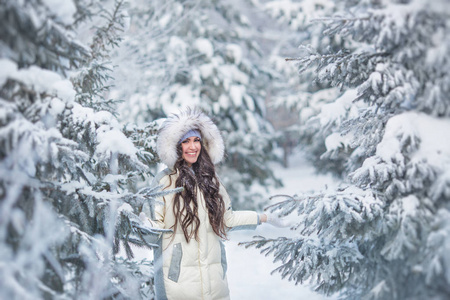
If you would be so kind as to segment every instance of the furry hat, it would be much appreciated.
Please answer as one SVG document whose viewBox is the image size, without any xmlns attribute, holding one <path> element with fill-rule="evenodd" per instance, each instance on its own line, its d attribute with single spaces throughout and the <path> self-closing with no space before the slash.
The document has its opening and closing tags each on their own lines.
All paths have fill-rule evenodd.
<svg viewBox="0 0 450 300">
<path fill-rule="evenodd" d="M 189 108 L 177 114 L 172 114 L 163 122 L 159 130 L 158 135 L 156 149 L 157 147 L 157 152 L 162 162 L 172 169 L 178 158 L 177 152 L 176 148 L 181 138 L 191 129 L 198 129 L 201 133 L 203 146 L 206 148 L 210 156 L 212 162 L 215 164 L 219 163 L 223 158 L 224 154 L 224 144 L 223 139 L 217 127 L 210 118 L 200 111 L 195 109 L 193 110 Z"/>
</svg>

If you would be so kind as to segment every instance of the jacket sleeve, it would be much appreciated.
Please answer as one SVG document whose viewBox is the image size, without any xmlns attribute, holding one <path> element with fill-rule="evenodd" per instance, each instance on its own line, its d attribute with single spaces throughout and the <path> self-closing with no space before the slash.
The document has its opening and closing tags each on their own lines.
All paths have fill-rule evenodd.
<svg viewBox="0 0 450 300">
<path fill-rule="evenodd" d="M 144 220 L 143 220 L 146 225 L 152 228 L 159 229 L 164 229 L 164 203 L 160 203 L 160 201 L 158 198 L 157 203 L 154 204 L 154 214 L 153 218 L 149 218 L 148 215 L 144 214 L 145 218 Z M 157 233 L 159 234 L 147 234 L 143 236 L 147 243 L 152 244 L 157 244 L 159 239 L 160 239 L 162 233 Z"/>
<path fill-rule="evenodd" d="M 154 216 L 153 220 L 151 220 L 152 225 L 157 228 L 163 229 L 165 226 L 164 220 L 165 212 L 165 202 L 164 197 L 161 197 L 157 199 L 155 204 L 154 205 Z"/>
<path fill-rule="evenodd" d="M 145 218 L 144 222 L 150 227 L 158 229 L 165 229 L 165 223 L 164 221 L 165 217 L 165 201 L 164 197 L 158 197 L 152 204 L 152 208 L 148 207 L 144 208 Z M 147 242 L 152 244 L 156 244 L 162 234 L 150 234 L 143 237 Z M 158 185 L 164 184 L 164 177 L 157 175 L 150 186 L 154 187 Z"/>
<path fill-rule="evenodd" d="M 225 209 L 224 218 L 225 226 L 231 230 L 250 229 L 254 229 L 260 224 L 259 215 L 254 211 L 233 211 L 231 205 L 231 201 L 228 194 L 222 184 L 220 184 L 220 194 L 222 195 L 225 205 Z"/>
</svg>

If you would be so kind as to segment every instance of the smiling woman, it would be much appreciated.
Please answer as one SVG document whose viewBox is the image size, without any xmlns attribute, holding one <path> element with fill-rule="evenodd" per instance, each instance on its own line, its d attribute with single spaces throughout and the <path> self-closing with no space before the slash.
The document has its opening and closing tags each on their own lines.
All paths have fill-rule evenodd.
<svg viewBox="0 0 450 300">
<path fill-rule="evenodd" d="M 183 192 L 162 197 L 155 204 L 154 216 L 149 220 L 154 227 L 168 229 L 172 229 L 172 233 L 164 234 L 157 242 L 159 247 L 155 249 L 155 289 L 156 299 L 230 299 L 226 275 L 227 265 L 223 240 L 227 238 L 227 234 L 230 229 L 253 229 L 268 218 L 265 214 L 259 215 L 253 211 L 233 211 L 228 194 L 216 175 L 214 165 L 222 160 L 224 153 L 224 145 L 222 137 L 218 129 L 208 116 L 199 111 L 189 109 L 180 113 L 169 116 L 162 125 L 158 134 L 157 149 L 160 160 L 169 167 L 155 177 L 154 186 L 159 185 L 165 190 L 183 187 Z"/>
</svg>

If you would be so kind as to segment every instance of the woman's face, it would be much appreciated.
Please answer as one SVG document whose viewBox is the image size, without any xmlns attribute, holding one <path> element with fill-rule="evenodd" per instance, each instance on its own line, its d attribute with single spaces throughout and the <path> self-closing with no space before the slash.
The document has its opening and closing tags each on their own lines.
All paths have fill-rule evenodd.
<svg viewBox="0 0 450 300">
<path fill-rule="evenodd" d="M 201 150 L 201 147 L 200 138 L 194 136 L 186 139 L 181 142 L 182 148 L 182 157 L 187 163 L 190 168 L 194 162 L 195 163 L 197 160 Z"/>
</svg>

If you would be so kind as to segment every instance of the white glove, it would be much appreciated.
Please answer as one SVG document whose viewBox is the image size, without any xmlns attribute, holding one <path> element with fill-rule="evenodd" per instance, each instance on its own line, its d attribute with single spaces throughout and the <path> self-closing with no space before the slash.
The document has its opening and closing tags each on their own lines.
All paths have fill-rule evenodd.
<svg viewBox="0 0 450 300">
<path fill-rule="evenodd" d="M 285 219 L 278 216 L 280 215 L 276 214 L 270 214 L 266 213 L 267 219 L 266 223 L 271 224 L 271 225 L 280 228 L 284 228 L 289 227 L 292 225 Z"/>
</svg>

